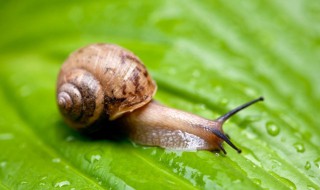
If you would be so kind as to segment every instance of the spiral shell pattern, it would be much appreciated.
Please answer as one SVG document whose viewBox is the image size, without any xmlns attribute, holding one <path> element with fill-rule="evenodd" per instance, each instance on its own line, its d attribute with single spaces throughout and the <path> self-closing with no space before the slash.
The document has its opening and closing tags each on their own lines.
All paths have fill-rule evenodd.
<svg viewBox="0 0 320 190">
<path fill-rule="evenodd" d="M 152 98 L 156 91 L 156 85 L 147 71 L 145 67 L 138 57 L 131 52 L 118 46 L 109 44 L 93 44 L 78 50 L 71 54 L 67 60 L 63 64 L 58 77 L 57 90 L 57 103 L 60 111 L 64 117 L 66 122 L 72 127 L 78 129 L 86 128 L 92 125 L 102 119 L 114 120 L 122 116 L 125 112 L 130 112 L 148 103 Z"/>
</svg>

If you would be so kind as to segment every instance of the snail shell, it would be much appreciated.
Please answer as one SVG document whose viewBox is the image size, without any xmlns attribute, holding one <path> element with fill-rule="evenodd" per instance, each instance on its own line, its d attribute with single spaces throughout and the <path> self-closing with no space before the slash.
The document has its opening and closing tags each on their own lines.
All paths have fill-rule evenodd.
<svg viewBox="0 0 320 190">
<path fill-rule="evenodd" d="M 58 106 L 66 121 L 71 127 L 78 129 L 83 129 L 93 124 L 102 118 L 110 120 L 114 120 L 126 113 L 134 110 L 145 105 L 152 100 L 157 88 L 155 83 L 150 76 L 141 61 L 131 52 L 123 48 L 116 45 L 106 44 L 93 44 L 78 50 L 71 54 L 67 60 L 63 64 L 58 77 L 57 88 L 57 98 Z"/>
</svg>

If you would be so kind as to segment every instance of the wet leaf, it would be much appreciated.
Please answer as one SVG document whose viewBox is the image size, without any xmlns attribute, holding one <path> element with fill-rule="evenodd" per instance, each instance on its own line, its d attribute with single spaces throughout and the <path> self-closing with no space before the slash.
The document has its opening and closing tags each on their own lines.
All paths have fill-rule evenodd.
<svg viewBox="0 0 320 190">
<path fill-rule="evenodd" d="M 49 189 L 53 188 L 76 189 L 297 189 L 320 189 L 320 164 L 320 122 L 317 118 L 320 103 L 320 63 L 320 7 L 316 0 L 300 1 L 248 1 L 244 2 L 208 1 L 127 1 L 55 1 L 46 2 L 38 1 L 2 2 L 0 8 L 0 111 L 0 189 Z M 80 47 L 95 42 L 116 43 L 133 51 L 141 58 L 159 85 L 155 99 L 164 104 L 210 118 L 215 118 L 236 106 L 262 95 L 266 100 L 240 113 L 225 124 L 224 130 L 242 150 L 241 155 L 226 145 L 227 155 L 205 151 L 189 152 L 170 151 L 159 148 L 138 146 L 127 140 L 113 141 L 106 139 L 91 139 L 68 128 L 58 112 L 55 101 L 55 85 L 59 68 L 69 53 Z"/>
</svg>

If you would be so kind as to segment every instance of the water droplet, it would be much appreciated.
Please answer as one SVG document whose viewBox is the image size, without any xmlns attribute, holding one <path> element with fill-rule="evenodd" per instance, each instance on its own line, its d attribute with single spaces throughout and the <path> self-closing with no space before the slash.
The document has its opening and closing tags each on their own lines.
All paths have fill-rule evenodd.
<svg viewBox="0 0 320 190">
<path fill-rule="evenodd" d="M 60 163 L 61 161 L 61 159 L 59 158 L 53 158 L 52 161 L 54 163 Z"/>
<path fill-rule="evenodd" d="M 56 179 L 54 183 L 53 184 L 54 187 L 59 187 L 60 188 L 65 186 L 69 186 L 71 184 L 70 181 L 69 181 L 65 179 Z"/>
<path fill-rule="evenodd" d="M 277 136 L 280 132 L 280 128 L 277 126 L 272 122 L 269 122 L 266 124 L 266 128 L 269 135 L 273 136 Z"/>
<path fill-rule="evenodd" d="M 40 181 L 46 180 L 48 177 L 46 176 L 42 176 L 41 178 L 40 176 Z"/>
<path fill-rule="evenodd" d="M 309 170 L 311 167 L 311 163 L 308 161 L 307 161 L 304 167 L 305 167 L 306 170 Z"/>
<path fill-rule="evenodd" d="M 270 172 L 271 175 L 275 177 L 280 181 L 285 184 L 285 185 L 289 187 L 289 189 L 293 189 L 293 190 L 297 189 L 295 183 L 294 183 L 290 180 L 277 174 L 274 172 Z"/>
<path fill-rule="evenodd" d="M 86 154 L 85 153 L 85 158 L 89 163 L 93 163 L 100 160 L 101 158 L 101 151 L 97 150 L 95 151 L 90 152 Z"/>
<path fill-rule="evenodd" d="M 305 149 L 303 144 L 298 142 L 293 145 L 295 148 L 297 152 L 301 153 L 305 152 Z"/>
<path fill-rule="evenodd" d="M 315 160 L 314 161 L 315 165 L 320 169 L 320 157 Z"/>
<path fill-rule="evenodd" d="M 262 166 L 261 162 L 257 156 L 251 151 L 250 150 L 246 150 L 244 155 L 245 155 L 246 159 L 254 164 L 253 167 L 257 166 L 260 167 Z"/>
<path fill-rule="evenodd" d="M 70 185 L 70 182 L 68 181 L 62 181 L 57 183 L 56 183 L 54 187 L 61 187 Z"/>
</svg>

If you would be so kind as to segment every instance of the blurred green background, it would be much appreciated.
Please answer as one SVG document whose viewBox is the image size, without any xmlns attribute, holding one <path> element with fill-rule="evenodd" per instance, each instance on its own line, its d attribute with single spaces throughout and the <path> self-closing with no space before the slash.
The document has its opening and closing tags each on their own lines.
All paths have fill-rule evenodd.
<svg viewBox="0 0 320 190">
<path fill-rule="evenodd" d="M 320 189 L 320 122 L 319 118 L 320 94 L 320 4 L 318 0 L 268 1 L 177 1 L 166 0 L 156 1 L 45 1 L 1 1 L 0 7 L 0 189 L 197 189 Z M 189 152 L 171 151 L 153 147 L 137 146 L 128 141 L 114 142 L 106 139 L 92 140 L 70 129 L 63 122 L 55 104 L 55 84 L 59 68 L 69 53 L 85 45 L 96 42 L 115 43 L 130 49 L 141 58 L 158 84 L 158 92 L 154 98 L 164 104 L 200 115 L 207 118 L 215 118 L 238 105 L 262 95 L 266 100 L 240 113 L 225 124 L 224 129 L 236 145 L 244 151 L 240 155 L 226 145 L 227 155 L 205 151 Z"/>
</svg>

